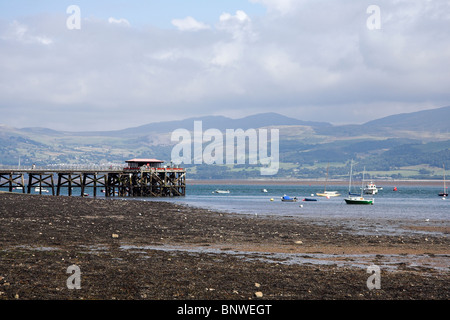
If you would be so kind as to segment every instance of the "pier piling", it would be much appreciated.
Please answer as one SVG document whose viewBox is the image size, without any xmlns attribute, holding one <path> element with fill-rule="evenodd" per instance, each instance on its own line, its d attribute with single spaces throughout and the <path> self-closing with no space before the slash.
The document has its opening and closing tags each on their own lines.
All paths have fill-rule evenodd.
<svg viewBox="0 0 450 320">
<path fill-rule="evenodd" d="M 70 170 L 52 169 L 20 169 L 0 170 L 0 189 L 7 188 L 9 192 L 21 189 L 23 193 L 32 193 L 32 189 L 36 193 L 42 194 L 45 188 L 51 189 L 51 194 L 58 196 L 62 194 L 63 187 L 67 189 L 67 195 L 70 196 L 74 195 L 74 187 L 80 190 L 79 196 L 85 196 L 87 188 L 92 188 L 94 198 L 99 194 L 98 187 L 108 197 L 120 196 L 121 197 L 170 197 L 185 196 L 186 192 L 186 172 L 184 168 L 170 167 L 161 167 L 162 161 L 151 159 L 142 159 L 146 162 L 145 166 L 142 162 L 134 163 L 132 159 L 126 162 L 130 165 L 122 169 L 97 170 L 81 169 Z M 28 176 L 28 183 L 25 185 L 25 176 Z M 55 176 L 57 177 L 55 185 Z"/>
</svg>

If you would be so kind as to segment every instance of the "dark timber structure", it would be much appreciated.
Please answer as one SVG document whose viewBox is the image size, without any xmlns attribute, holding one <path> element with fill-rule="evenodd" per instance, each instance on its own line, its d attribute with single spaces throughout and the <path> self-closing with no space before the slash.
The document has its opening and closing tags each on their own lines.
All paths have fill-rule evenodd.
<svg viewBox="0 0 450 320">
<path fill-rule="evenodd" d="M 10 192 L 21 189 L 23 193 L 31 193 L 32 189 L 33 191 L 40 194 L 51 189 L 51 195 L 60 195 L 63 188 L 67 188 L 67 195 L 73 196 L 73 187 L 80 188 L 80 195 L 85 197 L 87 186 L 92 188 L 94 197 L 99 194 L 98 187 L 108 197 L 118 196 L 121 197 L 164 197 L 185 196 L 186 188 L 185 178 L 186 172 L 184 168 L 168 167 L 162 167 L 163 161 L 155 159 L 133 159 L 125 162 L 129 165 L 122 169 L 98 170 L 69 170 L 59 169 L 47 170 L 34 168 L 32 169 L 12 169 L 8 170 L 0 169 L 0 188 L 7 188 Z"/>
</svg>

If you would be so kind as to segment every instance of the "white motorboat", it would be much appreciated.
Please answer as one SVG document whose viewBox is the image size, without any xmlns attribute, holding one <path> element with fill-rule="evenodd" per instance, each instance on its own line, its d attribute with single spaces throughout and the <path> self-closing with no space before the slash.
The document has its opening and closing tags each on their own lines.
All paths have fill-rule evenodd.
<svg viewBox="0 0 450 320">
<path fill-rule="evenodd" d="M 228 190 L 216 190 L 211 193 L 224 194 L 228 194 L 231 192 Z"/>
<path fill-rule="evenodd" d="M 364 194 L 377 194 L 379 189 L 373 182 L 371 182 L 367 184 L 366 185 L 363 189 Z"/>
</svg>

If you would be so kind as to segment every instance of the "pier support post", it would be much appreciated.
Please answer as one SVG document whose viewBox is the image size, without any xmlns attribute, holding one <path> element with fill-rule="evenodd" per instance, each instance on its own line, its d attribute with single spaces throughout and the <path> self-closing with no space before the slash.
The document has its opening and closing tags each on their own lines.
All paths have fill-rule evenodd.
<svg viewBox="0 0 450 320">
<path fill-rule="evenodd" d="M 13 192 L 14 188 L 18 187 L 22 189 L 22 193 L 25 193 L 25 191 L 24 174 L 22 173 L 8 172 L 10 173 L 0 173 L 0 188 L 3 187 L 8 187 L 8 192 Z"/>
</svg>

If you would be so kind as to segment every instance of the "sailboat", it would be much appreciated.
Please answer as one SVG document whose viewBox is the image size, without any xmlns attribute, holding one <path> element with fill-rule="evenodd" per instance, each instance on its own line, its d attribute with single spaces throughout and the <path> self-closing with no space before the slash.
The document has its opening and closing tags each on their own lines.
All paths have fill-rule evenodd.
<svg viewBox="0 0 450 320">
<path fill-rule="evenodd" d="M 443 164 L 443 168 L 444 172 L 443 177 L 444 187 L 443 192 L 441 192 L 440 191 L 439 196 L 444 197 L 448 197 L 448 191 L 446 186 L 445 173 L 445 164 Z"/>
<path fill-rule="evenodd" d="M 363 196 L 363 190 L 361 187 L 361 195 L 356 195 L 351 193 L 351 188 L 352 168 L 352 163 L 351 161 L 351 166 L 349 182 L 349 193 L 348 197 L 344 199 L 347 205 L 348 204 L 352 204 L 369 205 L 373 205 L 374 199 L 365 199 Z M 364 182 L 364 177 L 365 169 L 364 167 L 363 180 Z"/>
<path fill-rule="evenodd" d="M 330 197 L 340 196 L 340 194 L 336 191 L 328 191 L 326 190 L 328 178 L 329 163 L 327 166 L 326 183 L 325 181 L 324 192 L 322 193 L 316 193 L 317 196 Z"/>
</svg>

